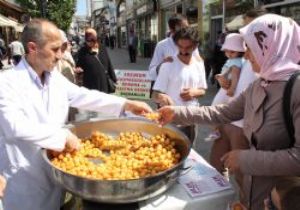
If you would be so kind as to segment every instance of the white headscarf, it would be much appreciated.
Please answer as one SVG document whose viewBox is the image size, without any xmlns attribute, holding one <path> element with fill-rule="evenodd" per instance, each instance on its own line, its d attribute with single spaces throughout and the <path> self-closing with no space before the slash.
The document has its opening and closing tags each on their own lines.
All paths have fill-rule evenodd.
<svg viewBox="0 0 300 210">
<path fill-rule="evenodd" d="M 259 73 L 262 78 L 269 81 L 288 80 L 291 75 L 296 71 L 300 71 L 300 26 L 294 21 L 292 19 L 273 14 L 266 14 L 256 19 L 246 26 L 239 30 L 247 44 L 261 68 L 260 73 Z"/>
</svg>

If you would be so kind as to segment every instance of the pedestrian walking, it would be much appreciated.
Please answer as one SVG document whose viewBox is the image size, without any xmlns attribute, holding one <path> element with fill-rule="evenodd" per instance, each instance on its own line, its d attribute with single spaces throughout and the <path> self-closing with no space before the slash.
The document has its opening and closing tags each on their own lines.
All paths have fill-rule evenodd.
<svg viewBox="0 0 300 210">
<path fill-rule="evenodd" d="M 4 64 L 2 63 L 2 59 L 4 59 L 7 53 L 6 47 L 5 46 L 5 42 L 2 37 L 3 37 L 1 33 L 0 35 L 0 70 L 3 68 Z"/>
<path fill-rule="evenodd" d="M 101 44 L 97 37 L 97 32 L 91 28 L 87 28 L 85 34 L 85 42 L 84 46 L 80 49 L 78 53 L 77 66 L 78 67 L 82 68 L 83 72 L 83 86 L 87 88 L 101 91 L 107 93 L 111 93 L 115 92 L 115 85 L 114 83 L 118 82 L 110 59 L 105 46 Z"/>
<path fill-rule="evenodd" d="M 129 34 L 128 43 L 128 49 L 130 61 L 132 63 L 136 63 L 137 50 L 138 44 L 138 39 L 133 29 L 131 29 Z"/>
<path fill-rule="evenodd" d="M 210 34 L 208 33 L 206 33 L 204 39 L 203 52 L 204 62 L 206 75 L 206 79 L 210 79 L 209 78 L 213 64 L 213 60 L 212 62 L 213 56 L 213 50 L 212 45 L 210 39 Z"/>
<path fill-rule="evenodd" d="M 110 48 L 113 50 L 115 47 L 116 38 L 114 34 L 112 34 L 112 36 L 111 34 L 109 38 L 110 40 Z"/>
<path fill-rule="evenodd" d="M 225 32 L 219 31 L 218 34 L 216 42 L 214 47 L 213 56 L 212 60 L 213 60 L 212 70 L 213 70 L 211 79 L 211 83 L 214 84 L 215 84 L 215 75 L 219 74 L 221 71 L 222 67 L 225 63 L 227 59 L 224 53 L 221 49 L 223 44 L 225 40 L 225 38 L 227 34 L 227 32 Z"/>
<path fill-rule="evenodd" d="M 15 36 L 14 41 L 13 41 L 9 44 L 8 57 L 8 64 L 11 64 L 11 60 L 13 61 L 13 65 L 18 65 L 18 64 L 21 60 L 22 57 L 25 53 L 24 48 L 22 44 L 19 40 L 17 36 L 16 38 Z"/>
</svg>

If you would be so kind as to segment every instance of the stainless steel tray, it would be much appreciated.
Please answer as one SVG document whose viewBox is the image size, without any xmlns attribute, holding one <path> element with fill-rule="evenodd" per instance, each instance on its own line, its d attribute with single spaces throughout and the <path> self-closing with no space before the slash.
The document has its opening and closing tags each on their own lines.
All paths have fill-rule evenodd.
<svg viewBox="0 0 300 210">
<path fill-rule="evenodd" d="M 128 180 L 98 180 L 85 178 L 66 173 L 67 172 L 62 171 L 51 164 L 49 154 L 45 149 L 43 152 L 43 156 L 47 164 L 51 166 L 54 178 L 67 190 L 85 199 L 107 203 L 128 203 L 140 201 L 148 199 L 158 195 L 166 191 L 175 182 L 179 175 L 184 162 L 189 153 L 191 148 L 191 144 L 187 137 L 180 131 L 176 128 L 172 126 L 159 127 L 157 124 L 149 121 L 138 119 L 113 119 L 108 120 L 89 122 L 83 122 L 74 124 L 71 129 L 77 135 L 81 138 L 89 137 L 93 131 L 99 131 L 111 135 L 117 135 L 121 132 L 130 131 L 141 132 L 145 135 L 167 134 L 175 143 L 176 147 L 182 158 L 179 163 L 173 167 L 156 175 L 138 179 Z"/>
</svg>

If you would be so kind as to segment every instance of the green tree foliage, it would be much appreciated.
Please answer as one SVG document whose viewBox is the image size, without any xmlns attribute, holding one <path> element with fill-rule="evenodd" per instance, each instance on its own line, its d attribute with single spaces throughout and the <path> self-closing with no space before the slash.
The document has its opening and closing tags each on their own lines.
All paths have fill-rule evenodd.
<svg viewBox="0 0 300 210">
<path fill-rule="evenodd" d="M 45 18 L 48 19 L 53 22 L 60 28 L 65 31 L 69 28 L 72 21 L 72 16 L 74 15 L 76 6 L 76 0 L 16 0 L 21 6 L 27 10 L 31 17 L 42 17 L 41 6 L 42 2 L 46 2 L 46 6 L 45 11 L 46 15 Z"/>
</svg>

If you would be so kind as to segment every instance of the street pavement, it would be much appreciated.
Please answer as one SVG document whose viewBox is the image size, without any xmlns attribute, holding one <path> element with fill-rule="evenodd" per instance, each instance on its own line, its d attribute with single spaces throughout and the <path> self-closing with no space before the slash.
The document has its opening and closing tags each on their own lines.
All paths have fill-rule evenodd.
<svg viewBox="0 0 300 210">
<path fill-rule="evenodd" d="M 125 49 L 114 48 L 113 50 L 109 49 L 108 50 L 111 60 L 115 69 L 138 70 L 143 70 L 147 71 L 149 65 L 151 60 L 150 58 L 137 57 L 137 63 L 131 63 L 129 62 L 129 58 L 128 51 Z M 194 143 L 193 148 L 207 160 L 209 159 L 210 150 L 212 143 L 213 142 L 205 142 L 204 139 L 209 134 L 210 130 L 209 126 L 205 125 L 199 125 L 197 138 Z M 217 91 L 217 87 L 210 85 L 212 84 L 208 84 L 209 86 L 205 96 L 200 99 L 200 104 L 203 105 L 210 105 L 213 98 Z M 153 105 L 153 101 L 152 103 L 150 99 L 146 102 L 149 103 L 152 107 Z"/>
<path fill-rule="evenodd" d="M 113 49 L 107 48 L 114 67 L 115 69 L 132 70 L 147 70 L 151 60 L 150 58 L 143 58 L 138 56 L 137 58 L 137 62 L 135 63 L 130 63 L 129 60 L 129 54 L 127 49 L 121 48 L 117 48 Z"/>
</svg>

